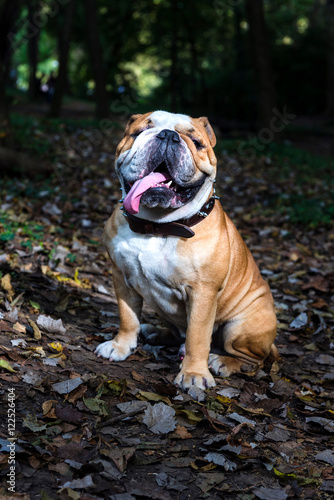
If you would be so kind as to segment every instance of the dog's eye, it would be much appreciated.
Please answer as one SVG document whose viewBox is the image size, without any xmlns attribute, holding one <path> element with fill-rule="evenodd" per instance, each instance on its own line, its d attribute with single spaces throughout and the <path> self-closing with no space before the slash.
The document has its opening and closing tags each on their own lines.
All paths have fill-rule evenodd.
<svg viewBox="0 0 334 500">
<path fill-rule="evenodd" d="M 195 138 L 191 138 L 197 150 L 198 149 L 202 149 L 204 147 L 202 143 L 196 139 Z"/>
<path fill-rule="evenodd" d="M 137 137 L 143 132 L 149 129 L 150 128 L 151 128 L 150 126 L 145 126 L 147 127 L 138 130 L 132 134 L 131 133 L 131 137 L 135 138 Z M 149 125 L 149 121 L 148 124 Z"/>
<path fill-rule="evenodd" d="M 131 134 L 131 137 L 135 138 L 139 136 L 143 131 L 144 130 L 139 130 Z"/>
</svg>

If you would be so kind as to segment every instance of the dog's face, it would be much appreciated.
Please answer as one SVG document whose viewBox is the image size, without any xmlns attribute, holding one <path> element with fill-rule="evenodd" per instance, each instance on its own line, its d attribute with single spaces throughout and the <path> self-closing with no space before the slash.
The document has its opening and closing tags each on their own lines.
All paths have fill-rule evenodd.
<svg viewBox="0 0 334 500">
<path fill-rule="evenodd" d="M 116 168 L 122 187 L 125 209 L 131 213 L 153 220 L 164 220 L 176 218 L 190 216 L 200 208 L 209 196 L 216 173 L 216 158 L 212 149 L 217 141 L 207 118 L 194 119 L 186 115 L 169 113 L 160 110 L 156 112 L 132 116 L 126 127 L 125 136 L 118 146 L 116 154 Z"/>
</svg>

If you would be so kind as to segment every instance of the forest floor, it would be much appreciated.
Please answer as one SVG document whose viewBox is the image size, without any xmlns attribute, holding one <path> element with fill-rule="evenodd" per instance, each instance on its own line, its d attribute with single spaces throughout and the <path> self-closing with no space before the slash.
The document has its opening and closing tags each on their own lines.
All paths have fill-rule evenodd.
<svg viewBox="0 0 334 500">
<path fill-rule="evenodd" d="M 53 158 L 54 175 L 48 178 L 6 178 L 0 184 L 0 262 L 1 278 L 0 301 L 0 393 L 1 400 L 0 441 L 0 496 L 27 499 L 160 499 L 217 498 L 245 500 L 331 499 L 334 492 L 334 366 L 333 345 L 334 252 L 332 163 L 286 146 L 272 146 L 269 152 L 248 163 L 237 155 L 231 140 L 218 145 L 219 172 L 216 183 L 223 207 L 243 236 L 273 293 L 279 324 L 276 344 L 282 359 L 252 375 L 236 374 L 226 379 L 216 377 L 217 387 L 204 392 L 180 393 L 172 383 L 179 366 L 178 349 L 142 344 L 125 362 L 117 363 L 95 357 L 94 350 L 100 342 L 111 338 L 118 328 L 119 320 L 108 258 L 101 244 L 102 227 L 119 200 L 119 187 L 113 168 L 115 146 L 122 135 L 122 122 L 100 136 L 93 127 L 76 127 L 65 121 L 47 125 L 21 117 L 16 119 L 23 146 L 42 161 Z M 15 494 L 9 490 L 10 437 L 16 442 Z M 159 320 L 150 309 L 144 308 L 143 322 L 159 325 Z M 13 425 L 13 402 L 15 402 L 15 430 Z"/>
</svg>

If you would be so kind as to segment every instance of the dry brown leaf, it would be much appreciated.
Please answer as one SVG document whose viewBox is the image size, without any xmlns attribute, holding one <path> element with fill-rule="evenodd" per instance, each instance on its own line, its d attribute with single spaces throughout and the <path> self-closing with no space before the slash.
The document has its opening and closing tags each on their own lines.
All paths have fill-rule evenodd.
<svg viewBox="0 0 334 500">
<path fill-rule="evenodd" d="M 188 439 L 192 438 L 192 434 L 188 432 L 188 431 L 185 426 L 177 425 L 175 430 L 174 433 L 175 434 L 181 439 Z"/>
<path fill-rule="evenodd" d="M 81 385 L 72 391 L 67 399 L 69 402 L 75 405 L 76 401 L 81 398 L 83 397 L 87 390 L 87 386 L 85 385 Z"/>
<path fill-rule="evenodd" d="M 6 275 L 2 277 L 0 281 L 1 287 L 1 288 L 7 292 L 9 301 L 12 302 L 12 300 L 15 294 L 14 290 L 11 283 L 11 277 L 9 273 L 6 274 Z"/>
<path fill-rule="evenodd" d="M 16 322 L 13 326 L 13 330 L 14 330 L 19 333 L 24 333 L 24 334 L 26 333 L 26 329 L 24 325 L 23 325 L 18 322 Z"/>
<path fill-rule="evenodd" d="M 133 370 L 131 373 L 132 376 L 135 381 L 136 379 L 136 381 L 144 383 L 145 381 L 145 377 L 139 374 L 135 371 Z"/>
<path fill-rule="evenodd" d="M 36 456 L 30 456 L 28 459 L 30 466 L 34 468 L 34 469 L 38 469 L 39 468 L 41 464 L 40 460 L 37 459 Z"/>
<path fill-rule="evenodd" d="M 302 287 L 303 290 L 306 290 L 312 288 L 322 292 L 328 292 L 329 290 L 329 283 L 327 279 L 320 275 L 317 275 L 309 280 L 309 282 L 304 284 Z"/>
<path fill-rule="evenodd" d="M 43 413 L 43 417 L 58 419 L 57 418 L 54 407 L 54 404 L 56 404 L 59 402 L 56 400 L 47 400 L 49 401 L 45 401 L 42 405 Z"/>
<path fill-rule="evenodd" d="M 39 328 L 35 322 L 32 319 L 28 318 L 27 318 L 30 325 L 33 329 L 34 335 L 34 339 L 36 340 L 40 340 L 41 338 L 41 333 Z"/>
</svg>

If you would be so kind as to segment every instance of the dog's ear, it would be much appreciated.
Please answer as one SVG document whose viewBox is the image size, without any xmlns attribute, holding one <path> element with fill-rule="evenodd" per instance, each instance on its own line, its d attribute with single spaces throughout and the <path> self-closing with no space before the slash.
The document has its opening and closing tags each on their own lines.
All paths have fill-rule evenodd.
<svg viewBox="0 0 334 500">
<path fill-rule="evenodd" d="M 126 126 L 124 135 L 127 135 L 131 126 L 134 122 L 135 121 L 143 115 L 141 114 L 135 114 L 131 116 Z"/>
<path fill-rule="evenodd" d="M 216 144 L 216 137 L 212 128 L 207 117 L 199 117 L 198 120 L 207 132 L 210 142 L 210 143 L 213 148 Z"/>
</svg>

